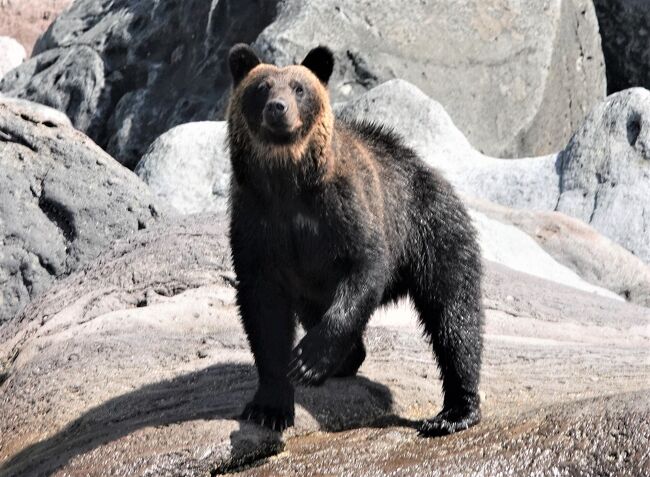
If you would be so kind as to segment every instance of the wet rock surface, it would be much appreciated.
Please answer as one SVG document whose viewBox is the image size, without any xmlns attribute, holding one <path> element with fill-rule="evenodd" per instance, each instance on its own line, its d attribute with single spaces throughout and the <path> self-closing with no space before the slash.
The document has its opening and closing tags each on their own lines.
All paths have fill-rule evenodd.
<svg viewBox="0 0 650 477">
<path fill-rule="evenodd" d="M 256 376 L 244 334 L 237 318 L 223 215 L 199 215 L 160 224 L 116 242 L 112 250 L 60 282 L 35 301 L 15 320 L 0 327 L 0 355 L 3 379 L 0 388 L 0 412 L 7 417 L 0 422 L 0 475 L 216 475 L 252 466 L 250 475 L 282 475 L 350 472 L 356 475 L 419 475 L 423 472 L 461 474 L 464 468 L 494 476 L 499 472 L 514 475 L 526 468 L 544 474 L 559 470 L 561 476 L 576 468 L 587 474 L 638 475 L 648 468 L 648 405 L 650 317 L 647 309 L 587 294 L 488 263 L 483 298 L 487 313 L 485 361 L 481 386 L 484 420 L 478 427 L 454 436 L 432 440 L 419 438 L 413 428 L 416 421 L 436 413 L 442 401 L 434 360 L 407 304 L 375 315 L 365 337 L 369 354 L 358 378 L 331 380 L 320 388 L 298 388 L 296 426 L 282 436 L 234 419 L 255 390 Z"/>
<path fill-rule="evenodd" d="M 115 239 L 147 227 L 156 221 L 162 211 L 144 184 L 131 172 L 121 166 L 85 136 L 71 127 L 67 118 L 59 112 L 35 103 L 0 97 L 0 324 L 11 319 L 31 299 L 41 293 L 58 278 L 66 275 L 97 256 Z"/>
</svg>

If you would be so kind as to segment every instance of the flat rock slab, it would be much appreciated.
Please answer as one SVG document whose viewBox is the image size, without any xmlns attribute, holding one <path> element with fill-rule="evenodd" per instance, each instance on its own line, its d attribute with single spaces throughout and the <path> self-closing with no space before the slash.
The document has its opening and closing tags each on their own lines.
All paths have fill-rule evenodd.
<svg viewBox="0 0 650 477">
<path fill-rule="evenodd" d="M 321 474 L 383 475 L 394 469 L 400 475 L 418 475 L 448 461 L 449 469 L 482 469 L 485 475 L 514 475 L 529 467 L 544 474 L 563 467 L 571 448 L 585 456 L 576 462 L 590 475 L 602 469 L 615 475 L 642 473 L 648 464 L 648 403 L 641 398 L 650 389 L 650 313 L 647 309 L 581 292 L 488 263 L 483 298 L 487 312 L 485 361 L 481 389 L 484 400 L 484 423 L 465 433 L 434 440 L 419 439 L 413 429 L 415 421 L 434 414 L 442 404 L 435 362 L 407 304 L 376 313 L 366 334 L 369 356 L 357 378 L 329 380 L 322 388 L 298 389 L 296 425 L 282 436 L 235 419 L 256 387 L 256 375 L 243 331 L 237 317 L 224 221 L 222 216 L 197 216 L 159 225 L 116 242 L 112 250 L 59 283 L 25 310 L 20 318 L 0 327 L 0 360 L 3 379 L 0 392 L 0 454 L 0 475 L 211 475 L 264 464 L 251 471 L 273 475 L 298 472 Z M 589 449 L 605 448 L 602 458 Z"/>
</svg>

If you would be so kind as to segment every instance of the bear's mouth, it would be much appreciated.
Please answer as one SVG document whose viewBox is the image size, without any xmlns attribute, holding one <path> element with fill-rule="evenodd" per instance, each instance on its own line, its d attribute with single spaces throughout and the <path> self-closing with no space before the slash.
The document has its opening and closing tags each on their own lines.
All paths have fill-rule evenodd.
<svg viewBox="0 0 650 477">
<path fill-rule="evenodd" d="M 273 125 L 263 122 L 260 129 L 260 135 L 263 140 L 270 143 L 278 145 L 283 145 L 290 144 L 299 139 L 301 124 L 293 126 L 294 127 L 285 124 Z"/>
</svg>

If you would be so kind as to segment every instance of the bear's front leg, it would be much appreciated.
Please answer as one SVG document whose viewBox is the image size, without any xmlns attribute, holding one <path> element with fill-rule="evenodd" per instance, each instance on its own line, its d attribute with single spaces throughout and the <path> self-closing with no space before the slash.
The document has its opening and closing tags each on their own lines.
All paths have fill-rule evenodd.
<svg viewBox="0 0 650 477">
<path fill-rule="evenodd" d="M 370 268 L 350 275 L 339 284 L 333 302 L 320 323 L 309 330 L 293 351 L 288 376 L 293 382 L 315 386 L 321 384 L 338 370 L 343 362 L 360 340 L 368 320 L 379 304 L 381 295 L 383 276 L 378 274 L 376 268 Z"/>
<path fill-rule="evenodd" d="M 243 324 L 254 356 L 259 378 L 258 388 L 252 401 L 247 404 L 241 416 L 242 419 L 249 420 L 276 431 L 282 431 L 294 424 L 294 389 L 287 375 L 294 335 L 295 325 L 289 301 L 280 288 L 261 278 L 256 278 L 253 283 L 243 280 L 238 284 L 237 299 Z"/>
</svg>

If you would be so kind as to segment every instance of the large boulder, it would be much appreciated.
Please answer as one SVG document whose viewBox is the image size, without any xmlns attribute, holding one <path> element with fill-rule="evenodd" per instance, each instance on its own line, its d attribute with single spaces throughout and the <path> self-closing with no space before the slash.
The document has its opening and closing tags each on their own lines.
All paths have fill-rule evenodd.
<svg viewBox="0 0 650 477">
<path fill-rule="evenodd" d="M 563 145 L 591 107 L 604 97 L 606 84 L 604 66 L 596 17 L 591 0 L 554 0 L 538 2 L 472 0 L 463 2 L 462 6 L 443 0 L 420 2 L 396 0 L 374 4 L 370 9 L 367 3 L 350 0 L 289 0 L 280 4 L 276 20 L 262 32 L 254 45 L 269 59 L 283 64 L 300 61 L 309 49 L 319 43 L 328 45 L 334 50 L 336 58 L 335 74 L 329 85 L 335 100 L 348 100 L 389 79 L 402 78 L 416 85 L 431 97 L 441 102 L 459 128 L 480 151 L 502 157 L 537 155 L 554 152 Z"/>
<path fill-rule="evenodd" d="M 0 0 L 0 32 L 16 39 L 24 48 L 28 54 L 31 54 L 33 46 L 37 39 L 47 28 L 57 15 L 73 2 L 71 0 L 22 0 L 18 1 L 8 0 Z"/>
<path fill-rule="evenodd" d="M 406 142 L 417 150 L 426 161 L 443 172 L 461 193 L 511 207 L 547 211 L 557 211 L 580 219 L 625 248 L 650 265 L 650 201 L 650 90 L 634 88 L 612 95 L 594 108 L 574 134 L 565 149 L 554 155 L 514 160 L 498 159 L 485 156 L 469 146 L 442 107 L 414 86 L 402 81 L 395 80 L 383 84 L 362 96 L 339 107 L 340 114 L 355 118 L 379 121 L 390 126 L 403 136 Z"/>
<path fill-rule="evenodd" d="M 229 184 L 231 172 L 230 162 L 226 149 L 226 122 L 205 122 L 186 123 L 173 128 L 154 141 L 138 164 L 134 172 L 147 184 L 155 196 L 168 203 L 178 212 L 184 214 L 203 212 L 215 212 L 227 209 Z"/>
<path fill-rule="evenodd" d="M 155 138 L 174 126 L 188 121 L 211 119 L 223 112 L 230 81 L 226 58 L 230 46 L 239 41 L 252 42 L 274 16 L 277 0 L 225 0 L 173 2 L 158 0 L 104 2 L 99 0 L 78 0 L 57 19 L 35 45 L 33 58 L 15 71 L 0 84 L 0 90 L 12 95 L 37 101 L 59 109 L 69 115 L 75 126 L 85 132 L 121 163 L 133 168 Z"/>
<path fill-rule="evenodd" d="M 487 263 L 483 298 L 486 310 L 485 353 L 482 384 L 484 422 L 470 431 L 434 441 L 417 437 L 413 422 L 436 413 L 442 403 L 434 358 L 407 305 L 374 316 L 365 336 L 369 354 L 358 378 L 330 380 L 321 388 L 298 388 L 296 426 L 282 436 L 235 419 L 257 386 L 253 362 L 236 310 L 224 215 L 196 215 L 160 224 L 117 241 L 111 250 L 60 282 L 26 308 L 19 318 L 0 328 L 0 430 L 0 475 L 216 475 L 263 464 L 267 456 L 289 449 L 268 463 L 268 475 L 313 474 L 322 468 L 334 474 L 376 474 L 378 469 L 403 475 L 466 474 L 468 469 L 481 469 L 485 475 L 561 474 L 578 461 L 584 474 L 640 474 L 647 464 L 647 437 L 649 424 L 647 347 L 650 341 L 648 309 L 598 297 Z M 530 461 L 531 447 L 542 457 Z"/>
<path fill-rule="evenodd" d="M 26 59 L 26 53 L 24 47 L 13 38 L 4 36 L 0 36 L 0 80 L 9 71 L 19 66 Z"/>
<path fill-rule="evenodd" d="M 650 46 L 648 42 L 650 34 L 650 9 L 647 0 L 594 0 L 602 41 L 602 46 L 606 65 L 607 85 L 609 93 L 614 93 L 631 87 L 640 86 L 650 89 Z"/>
<path fill-rule="evenodd" d="M 0 97 L 0 324 L 12 318 L 30 299 L 44 291 L 58 277 L 64 276 L 95 257 L 115 239 L 147 227 L 158 219 L 160 209 L 146 186 L 131 172 L 121 166 L 84 135 L 73 128 L 62 113 L 34 103 Z"/>
<path fill-rule="evenodd" d="M 332 85 L 334 99 L 349 99 L 390 78 L 405 77 L 442 101 L 473 144 L 490 153 L 502 155 L 531 155 L 557 150 L 593 104 L 604 97 L 605 77 L 597 25 L 591 0 L 553 0 L 537 2 L 471 0 L 460 10 L 441 0 L 426 3 L 394 0 L 369 7 L 365 4 L 351 1 L 316 0 L 312 1 L 239 0 L 168 2 L 160 0 L 130 1 L 79 0 L 55 21 L 34 47 L 35 56 L 0 84 L 0 91 L 47 104 L 66 112 L 76 125 L 119 161 L 132 169 L 154 139 L 178 123 L 223 118 L 230 82 L 226 59 L 228 48 L 235 42 L 253 42 L 267 60 L 283 64 L 299 60 L 318 42 L 333 46 L 338 64 Z M 84 111 L 96 111 L 91 119 Z M 433 30 L 437 41 L 430 41 Z"/>
</svg>

